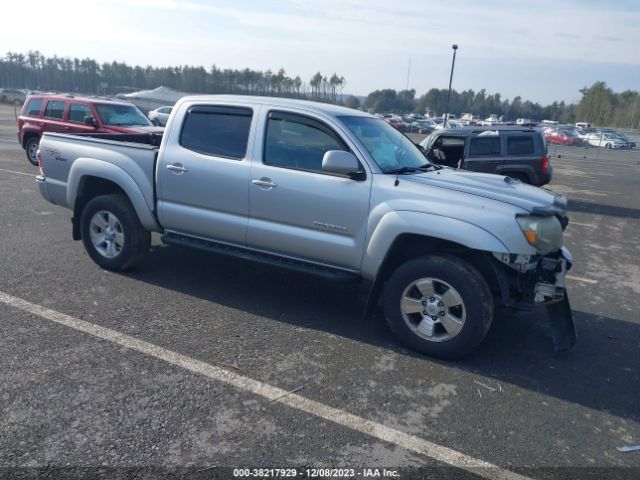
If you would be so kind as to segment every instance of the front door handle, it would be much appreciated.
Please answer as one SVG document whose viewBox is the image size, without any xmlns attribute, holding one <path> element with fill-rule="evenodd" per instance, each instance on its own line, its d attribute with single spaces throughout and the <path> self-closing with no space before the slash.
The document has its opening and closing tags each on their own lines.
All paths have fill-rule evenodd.
<svg viewBox="0 0 640 480">
<path fill-rule="evenodd" d="M 184 173 L 188 171 L 188 169 L 184 167 L 181 163 L 176 163 L 174 164 L 170 164 L 166 166 L 166 168 L 172 171 L 180 174 Z"/>
<path fill-rule="evenodd" d="M 260 187 L 265 187 L 269 189 L 276 187 L 277 187 L 277 184 L 271 180 L 272 179 L 265 177 L 260 178 L 262 179 L 256 179 L 252 180 L 252 183 Z"/>
</svg>

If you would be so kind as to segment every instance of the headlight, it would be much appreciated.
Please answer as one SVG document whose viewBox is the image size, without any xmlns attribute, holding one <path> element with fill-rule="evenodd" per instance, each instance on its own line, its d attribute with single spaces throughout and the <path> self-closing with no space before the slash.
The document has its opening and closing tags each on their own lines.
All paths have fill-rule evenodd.
<svg viewBox="0 0 640 480">
<path fill-rule="evenodd" d="M 554 216 L 546 216 L 524 215 L 515 217 L 520 226 L 527 241 L 538 250 L 542 254 L 546 254 L 562 247 L 563 239 L 563 234 L 561 225 L 558 219 Z"/>
</svg>

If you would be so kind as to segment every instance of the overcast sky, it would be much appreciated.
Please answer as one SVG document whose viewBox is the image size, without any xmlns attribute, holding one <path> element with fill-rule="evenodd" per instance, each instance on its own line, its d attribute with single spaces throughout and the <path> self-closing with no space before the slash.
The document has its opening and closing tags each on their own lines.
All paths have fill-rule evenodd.
<svg viewBox="0 0 640 480">
<path fill-rule="evenodd" d="M 0 33 L 0 52 L 38 50 L 47 55 L 94 58 L 100 62 L 116 60 L 134 64 L 161 66 L 189 64 L 227 68 L 285 69 L 290 76 L 300 75 L 306 82 L 318 70 L 328 76 L 335 72 L 347 78 L 345 92 L 363 95 L 380 88 L 405 89 L 409 61 L 411 61 L 409 84 L 420 95 L 432 87 L 447 88 L 453 42 L 459 44 L 453 87 L 459 90 L 470 88 L 498 92 L 511 99 L 516 95 L 544 103 L 556 100 L 577 101 L 581 87 L 603 79 L 615 90 L 640 89 L 640 1 L 564 0 L 456 0 L 452 2 L 424 0 L 244 0 L 240 1 L 116 0 L 29 0 L 27 16 L 22 2 L 4 2 L 0 9 L 4 20 Z"/>
</svg>

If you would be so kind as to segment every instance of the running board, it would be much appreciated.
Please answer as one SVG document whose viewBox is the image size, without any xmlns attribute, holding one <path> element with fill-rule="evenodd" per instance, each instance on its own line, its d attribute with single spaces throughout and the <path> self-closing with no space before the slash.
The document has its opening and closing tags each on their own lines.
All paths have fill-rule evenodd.
<svg viewBox="0 0 640 480">
<path fill-rule="evenodd" d="M 247 260 L 255 261 L 274 266 L 305 273 L 325 278 L 330 280 L 342 282 L 356 282 L 361 279 L 357 274 L 346 271 L 301 260 L 293 259 L 237 246 L 212 241 L 171 232 L 160 237 L 163 243 L 191 247 L 211 252 L 235 257 Z"/>
</svg>

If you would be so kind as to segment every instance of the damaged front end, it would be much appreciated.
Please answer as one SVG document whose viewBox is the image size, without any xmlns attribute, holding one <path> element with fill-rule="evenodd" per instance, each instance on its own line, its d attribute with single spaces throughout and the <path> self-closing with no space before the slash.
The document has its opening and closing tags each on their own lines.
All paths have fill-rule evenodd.
<svg viewBox="0 0 640 480">
<path fill-rule="evenodd" d="M 509 268 L 505 273 L 509 288 L 509 306 L 520 307 L 524 309 L 543 304 L 549 304 L 561 301 L 566 296 L 565 277 L 573 262 L 572 256 L 566 248 L 562 247 L 561 249 L 544 255 L 526 255 L 499 253 L 493 253 L 494 258 Z"/>
<path fill-rule="evenodd" d="M 503 306 L 523 310 L 529 310 L 534 307 L 543 305 L 547 307 L 548 316 L 552 332 L 555 351 L 568 350 L 576 344 L 576 331 L 565 283 L 565 277 L 573 262 L 571 254 L 564 246 L 549 252 L 532 255 L 526 255 L 502 253 L 493 253 L 495 274 L 498 280 L 498 285 Z M 564 230 L 567 223 L 565 216 L 559 220 Z"/>
</svg>

